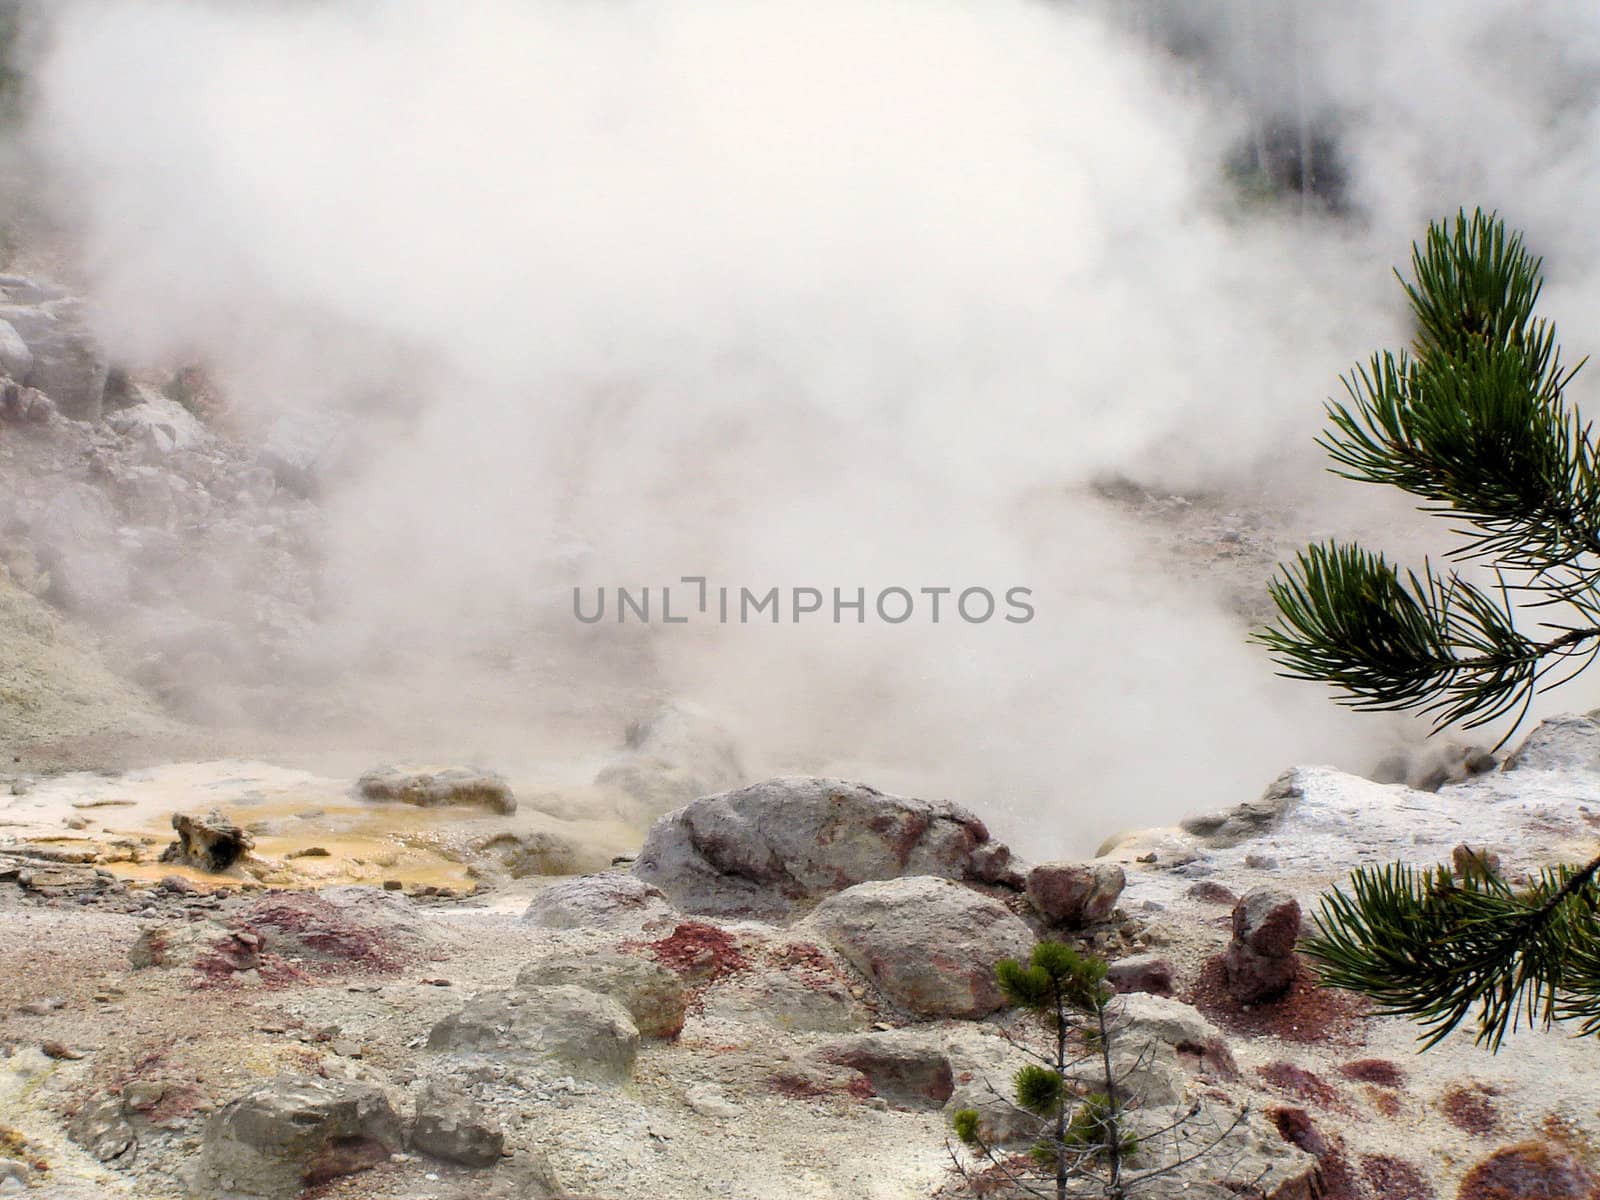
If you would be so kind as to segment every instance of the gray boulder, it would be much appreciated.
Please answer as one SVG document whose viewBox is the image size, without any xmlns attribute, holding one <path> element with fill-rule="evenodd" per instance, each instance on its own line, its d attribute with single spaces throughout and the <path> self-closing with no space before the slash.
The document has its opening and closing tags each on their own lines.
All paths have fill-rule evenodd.
<svg viewBox="0 0 1600 1200">
<path fill-rule="evenodd" d="M 478 806 L 505 815 L 515 814 L 517 802 L 506 780 L 495 772 L 472 768 L 457 767 L 434 770 L 387 766 L 378 768 L 361 776 L 356 785 L 357 793 L 365 800 L 404 803 L 422 807 L 451 806 Z"/>
<path fill-rule="evenodd" d="M 65 417 L 92 423 L 101 419 L 109 367 L 104 356 L 85 326 L 78 302 L 59 300 L 43 305 L 7 305 L 0 308 L 0 317 L 12 326 L 31 353 L 33 361 L 26 377 L 17 380 L 49 395 Z"/>
<path fill-rule="evenodd" d="M 261 1086 L 230 1102 L 207 1123 L 193 1182 L 199 1194 L 218 1198 L 259 1197 L 268 1200 L 289 1200 L 308 1187 L 373 1167 L 403 1148 L 402 1124 L 382 1090 L 370 1084 L 289 1076 Z"/>
<path fill-rule="evenodd" d="M 501 1159 L 505 1141 L 503 1128 L 488 1109 L 474 1102 L 467 1096 L 435 1082 L 425 1085 L 418 1098 L 410 1142 L 412 1147 L 431 1157 L 471 1167 L 489 1167 L 497 1165 Z"/>
<path fill-rule="evenodd" d="M 1192 1006 L 1172 999 L 1141 992 L 1120 997 L 1116 1002 L 1117 1017 L 1124 1039 L 1136 1042 L 1158 1042 L 1180 1050 L 1199 1052 L 1213 1046 L 1226 1047 L 1223 1032 Z"/>
<path fill-rule="evenodd" d="M 493 991 L 470 1000 L 463 1009 L 435 1024 L 426 1043 L 431 1050 L 492 1057 L 495 1061 L 514 1061 L 547 1068 L 597 1082 L 626 1083 L 631 1077 L 641 1035 L 624 1008 L 614 1000 L 577 985 Z"/>
<path fill-rule="evenodd" d="M 811 902 L 863 882 L 912 875 L 990 881 L 1007 864 L 989 851 L 994 846 L 982 821 L 958 806 L 887 795 L 865 785 L 830 778 L 783 777 L 697 800 L 655 823 L 632 869 L 639 878 L 660 888 L 678 907 L 690 913 L 784 919 Z"/>
<path fill-rule="evenodd" d="M 139 445 L 162 455 L 178 450 L 192 449 L 210 442 L 210 435 L 196 417 L 176 401 L 148 389 L 139 388 L 136 392 L 138 402 L 110 413 L 105 423 L 118 433 Z"/>
<path fill-rule="evenodd" d="M 522 917 L 524 923 L 551 929 L 591 929 L 615 932 L 639 932 L 659 924 L 675 924 L 678 915 L 661 891 L 626 872 L 613 871 L 559 881 L 544 888 L 533 897 Z"/>
<path fill-rule="evenodd" d="M 1003 1003 L 993 970 L 1001 958 L 1026 959 L 1035 941 L 1027 925 L 998 902 L 966 886 L 938 877 L 915 876 L 859 884 L 825 900 L 805 922 L 878 987 L 889 1001 L 916 1016 L 978 1018 L 996 1010 Z"/>
<path fill-rule="evenodd" d="M 0 366 L 15 382 L 27 379 L 33 366 L 34 356 L 15 327 L 8 321 L 0 320 Z"/>
<path fill-rule="evenodd" d="M 137 1153 L 138 1141 L 135 1131 L 127 1118 L 122 1096 L 104 1096 L 86 1103 L 69 1124 L 68 1136 L 100 1162 L 131 1162 Z"/>
<path fill-rule="evenodd" d="M 623 750 L 596 775 L 595 784 L 612 796 L 621 817 L 643 825 L 698 798 L 737 787 L 749 779 L 731 734 L 704 711 L 686 704 L 672 702 L 645 719 L 627 726 Z"/>
<path fill-rule="evenodd" d="M 1304 797 L 1298 769 L 1290 769 L 1278 777 L 1257 800 L 1245 802 L 1234 807 L 1187 818 L 1181 822 L 1181 828 L 1212 848 L 1228 848 L 1267 833 Z"/>
<path fill-rule="evenodd" d="M 1540 723 L 1507 759 L 1504 766 L 1504 771 L 1531 770 L 1573 770 L 1600 771 L 1600 710 L 1584 715 L 1566 714 L 1552 717 Z"/>
<path fill-rule="evenodd" d="M 615 1000 L 626 1009 L 642 1037 L 675 1038 L 684 1025 L 689 996 L 679 974 L 655 962 L 622 953 L 599 953 L 590 955 L 560 955 L 525 966 L 518 972 L 516 987 L 526 989 L 573 984 Z"/>
</svg>

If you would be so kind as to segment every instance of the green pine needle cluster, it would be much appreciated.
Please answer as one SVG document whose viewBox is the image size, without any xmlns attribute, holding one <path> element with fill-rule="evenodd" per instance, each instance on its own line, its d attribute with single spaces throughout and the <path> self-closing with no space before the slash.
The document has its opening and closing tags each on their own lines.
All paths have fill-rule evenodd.
<svg viewBox="0 0 1600 1200">
<path fill-rule="evenodd" d="M 1577 1021 L 1581 1034 L 1600 1034 L 1600 892 L 1595 885 L 1600 859 L 1583 868 L 1563 866 L 1545 870 L 1528 888 L 1515 889 L 1485 863 L 1456 877 L 1447 867 L 1420 870 L 1401 864 L 1359 871 L 1352 877 L 1349 892 L 1337 889 L 1322 899 L 1317 931 L 1301 949 L 1320 964 L 1323 983 L 1360 992 L 1374 999 L 1382 1011 L 1414 1018 L 1424 1027 L 1424 1046 L 1432 1047 L 1469 1018 L 1475 1020 L 1478 1042 L 1497 1051 L 1508 1033 L 1522 1025 L 1548 1024 L 1557 1018 Z"/>
<path fill-rule="evenodd" d="M 1418 334 L 1410 351 L 1380 353 L 1344 378 L 1345 400 L 1327 403 L 1330 428 L 1320 441 L 1343 478 L 1397 487 L 1418 498 L 1424 511 L 1449 517 L 1461 540 L 1448 557 L 1480 566 L 1483 584 L 1426 563 L 1420 571 L 1403 571 L 1362 547 L 1332 542 L 1308 547 L 1270 586 L 1279 621 L 1255 635 L 1287 676 L 1333 684 L 1341 702 L 1359 709 L 1430 713 L 1438 727 L 1459 723 L 1474 727 L 1526 709 L 1536 692 L 1587 666 L 1600 649 L 1600 613 L 1594 586 L 1600 567 L 1600 466 L 1591 432 L 1565 394 L 1579 367 L 1563 367 L 1553 325 L 1533 314 L 1542 288 L 1542 262 L 1496 217 L 1479 212 L 1432 225 L 1424 242 L 1413 249 L 1412 280 L 1402 279 Z M 1518 624 L 1518 608 L 1539 608 L 1545 635 L 1532 638 Z"/>
<path fill-rule="evenodd" d="M 1471 728 L 1516 713 L 1508 738 L 1537 692 L 1568 680 L 1600 654 L 1600 469 L 1590 427 L 1566 396 L 1579 367 L 1564 368 L 1552 325 L 1535 315 L 1543 264 L 1496 216 L 1479 211 L 1434 225 L 1412 254 L 1412 279 L 1401 278 L 1417 331 L 1411 351 L 1379 354 L 1344 378 L 1345 400 L 1327 404 L 1330 427 L 1321 440 L 1338 476 L 1396 487 L 1418 498 L 1421 510 L 1449 518 L 1460 540 L 1448 558 L 1478 568 L 1480 583 L 1452 570 L 1405 571 L 1360 546 L 1330 542 L 1309 547 L 1270 584 L 1278 622 L 1255 635 L 1287 676 L 1332 684 L 1341 702 L 1357 709 L 1414 711 L 1432 716 L 1437 729 L 1459 723 Z M 1356 871 L 1347 888 L 1327 895 L 1305 952 L 1319 963 L 1324 982 L 1365 993 L 1384 1011 L 1415 1018 L 1429 1047 L 1472 1020 L 1480 1043 L 1496 1050 L 1518 1026 L 1572 1019 L 1583 1034 L 1600 1034 L 1600 937 L 1595 880 L 1600 863 L 1549 869 L 1519 891 L 1483 859 L 1459 873 L 1400 865 Z M 1540 637 L 1523 632 L 1529 612 L 1539 616 Z"/>
</svg>

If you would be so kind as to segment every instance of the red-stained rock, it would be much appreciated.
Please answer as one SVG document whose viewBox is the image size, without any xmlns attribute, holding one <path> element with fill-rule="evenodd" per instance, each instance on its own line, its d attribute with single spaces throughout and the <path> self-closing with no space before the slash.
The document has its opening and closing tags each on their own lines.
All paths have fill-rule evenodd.
<svg viewBox="0 0 1600 1200">
<path fill-rule="evenodd" d="M 1299 974 L 1299 963 L 1294 948 L 1300 932 L 1301 912 L 1298 902 L 1291 896 L 1269 889 L 1255 889 L 1243 897 L 1233 910 L 1233 937 L 1223 959 L 1229 993 L 1239 1002 L 1253 1004 L 1278 998 L 1288 992 Z"/>
<path fill-rule="evenodd" d="M 1287 894 L 1273 889 L 1253 889 L 1243 897 L 1233 911 L 1233 935 L 1236 942 L 1255 954 L 1276 958 L 1286 957 L 1293 953 L 1301 928 L 1301 910 L 1297 901 Z"/>
<path fill-rule="evenodd" d="M 1026 876 L 1027 897 L 1034 907 L 1050 924 L 1075 928 L 1102 922 L 1109 918 L 1126 883 L 1124 868 L 1114 863 L 1081 863 L 1054 862 L 1037 865 Z"/>
<path fill-rule="evenodd" d="M 1498 1091 L 1485 1085 L 1463 1086 L 1458 1085 L 1449 1087 L 1440 1098 L 1438 1107 L 1450 1124 L 1463 1131 L 1478 1136 L 1488 1136 L 1499 1128 L 1499 1117 L 1492 1100 Z"/>
<path fill-rule="evenodd" d="M 1120 993 L 1145 993 L 1167 996 L 1173 995 L 1176 971 L 1170 962 L 1152 955 L 1138 955 L 1109 964 L 1106 980 Z"/>
<path fill-rule="evenodd" d="M 1191 885 L 1185 893 L 1188 897 L 1204 903 L 1232 906 L 1238 902 L 1238 896 L 1233 891 L 1215 880 L 1201 880 Z"/>
<path fill-rule="evenodd" d="M 1529 1142 L 1499 1150 L 1474 1166 L 1462 1180 L 1457 1192 L 1457 1200 L 1600 1200 L 1600 1178 L 1560 1150 L 1542 1143 Z"/>
<path fill-rule="evenodd" d="M 1435 1200 L 1436 1194 L 1432 1186 L 1416 1166 L 1402 1159 L 1384 1155 L 1362 1157 L 1360 1175 L 1371 1195 L 1382 1200 Z"/>
<path fill-rule="evenodd" d="M 1362 1059 L 1342 1064 L 1339 1069 L 1341 1075 L 1350 1080 L 1386 1088 L 1396 1089 L 1404 1086 L 1407 1079 L 1405 1072 L 1396 1064 L 1388 1060 L 1380 1059 Z"/>
</svg>

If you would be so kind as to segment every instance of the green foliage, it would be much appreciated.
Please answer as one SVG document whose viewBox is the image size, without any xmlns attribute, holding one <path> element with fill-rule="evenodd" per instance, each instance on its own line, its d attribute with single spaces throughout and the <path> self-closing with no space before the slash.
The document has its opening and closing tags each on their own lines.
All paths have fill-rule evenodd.
<svg viewBox="0 0 1600 1200">
<path fill-rule="evenodd" d="M 1029 1112 L 1042 1117 L 1054 1117 L 1062 1103 L 1064 1088 L 1063 1077 L 1054 1070 L 1032 1064 L 1021 1067 L 1014 1077 L 1013 1084 L 1018 1105 Z"/>
<path fill-rule="evenodd" d="M 1328 682 L 1352 708 L 1429 712 L 1439 727 L 1459 722 L 1478 726 L 1527 705 L 1555 668 L 1583 669 L 1600 649 L 1600 612 L 1593 589 L 1600 565 L 1600 465 L 1589 429 L 1564 394 L 1577 370 L 1562 367 L 1553 326 L 1533 314 L 1542 286 L 1540 261 L 1496 217 L 1479 212 L 1431 227 L 1423 245 L 1413 248 L 1413 281 L 1402 280 L 1418 331 L 1411 353 L 1382 352 L 1344 378 L 1346 401 L 1327 404 L 1331 427 L 1319 442 L 1329 452 L 1335 473 L 1352 480 L 1395 486 L 1421 499 L 1423 511 L 1448 516 L 1462 540 L 1449 557 L 1481 563 L 1495 578 L 1494 588 L 1478 586 L 1454 571 L 1401 572 L 1376 553 L 1337 543 L 1311 546 L 1270 585 L 1280 620 L 1255 636 L 1289 677 Z M 1534 639 L 1519 630 L 1515 598 L 1568 620 L 1543 622 L 1550 636 Z"/>
<path fill-rule="evenodd" d="M 1543 265 L 1497 217 L 1480 211 L 1433 225 L 1412 254 L 1412 280 L 1401 278 L 1418 332 L 1410 352 L 1382 352 L 1344 378 L 1345 401 L 1328 403 L 1329 431 L 1319 440 L 1342 478 L 1396 487 L 1420 499 L 1422 511 L 1447 516 L 1461 541 L 1448 557 L 1485 567 L 1495 584 L 1481 587 L 1453 571 L 1404 572 L 1363 547 L 1330 543 L 1310 546 L 1269 585 L 1279 620 L 1255 635 L 1287 676 L 1332 684 L 1341 702 L 1357 709 L 1415 711 L 1432 715 L 1436 727 L 1484 724 L 1516 711 L 1519 723 L 1536 693 L 1584 669 L 1600 650 L 1600 470 L 1591 430 L 1565 394 L 1579 368 L 1563 368 L 1553 326 L 1535 315 Z M 1600 931 L 1595 917 L 1598 859 L 1586 866 L 1549 869 L 1525 891 L 1514 890 L 1483 859 L 1454 878 L 1447 869 L 1364 868 L 1322 901 L 1317 930 L 1303 948 L 1321 967 L 1324 982 L 1365 993 L 1382 1009 L 1418 1020 L 1428 1047 L 1474 1018 L 1479 1042 L 1495 1050 L 1518 1024 L 1576 1018 L 1585 1034 L 1600 1034 Z M 1537 609 L 1546 636 L 1531 638 L 1518 627 L 1519 612 Z"/>
<path fill-rule="evenodd" d="M 1065 1131 L 1064 1140 L 1068 1145 L 1085 1150 L 1102 1157 L 1106 1156 L 1111 1145 L 1118 1144 L 1122 1158 L 1133 1158 L 1138 1152 L 1138 1138 L 1130 1132 L 1118 1129 L 1115 1120 L 1115 1107 L 1111 1098 L 1103 1093 L 1096 1093 L 1085 1097 L 1073 1115 Z"/>
<path fill-rule="evenodd" d="M 1107 968 L 1103 961 L 1081 954 L 1071 946 L 1053 942 L 1041 942 L 1036 945 L 1026 966 L 1012 959 L 1002 960 L 996 967 L 997 982 L 1008 1003 L 1037 1012 L 1048 1012 L 1058 1001 L 1077 1011 L 1094 1011 L 1108 994 L 1104 981 Z"/>
<path fill-rule="evenodd" d="M 1587 1035 L 1600 1030 L 1600 928 L 1595 915 L 1600 898 L 1593 880 L 1599 862 L 1581 870 L 1564 866 L 1544 871 L 1528 889 L 1516 891 L 1483 861 L 1456 878 L 1447 867 L 1419 870 L 1400 864 L 1355 872 L 1348 891 L 1336 890 L 1322 900 L 1317 933 L 1303 944 L 1304 953 L 1321 963 L 1323 982 L 1361 992 L 1376 1000 L 1381 1010 L 1414 1018 L 1424 1026 L 1426 1046 L 1435 1045 L 1476 1012 L 1477 1041 L 1498 1050 L 1506 1034 L 1525 1020 L 1531 1024 L 1573 1017 Z"/>
<path fill-rule="evenodd" d="M 975 1146 L 980 1143 L 979 1128 L 980 1113 L 973 1109 L 957 1110 L 952 1119 L 952 1125 L 959 1139 L 968 1146 Z"/>
<path fill-rule="evenodd" d="M 1065 1200 L 1071 1182 L 1093 1181 L 1097 1194 L 1112 1200 L 1125 1200 L 1138 1194 L 1142 1185 L 1209 1151 L 1233 1130 L 1232 1124 L 1209 1146 L 1181 1157 L 1178 1162 L 1139 1174 L 1129 1170 L 1141 1144 L 1126 1122 L 1138 1099 L 1125 1094 L 1111 1051 L 1117 1025 L 1110 1010 L 1114 992 L 1105 982 L 1107 963 L 1064 944 L 1046 941 L 1036 945 L 1026 964 L 1007 958 L 996 965 L 996 978 L 1008 1003 L 1041 1016 L 1050 1053 L 1029 1052 L 1034 1060 L 1017 1071 L 1012 1080 L 1013 1109 L 1036 1117 L 1045 1133 L 1031 1147 L 1029 1157 L 1041 1176 L 1019 1173 L 1014 1159 L 999 1157 L 983 1140 L 980 1113 L 972 1108 L 959 1110 L 952 1119 L 953 1131 L 964 1146 L 1022 1194 Z M 1090 1092 L 1081 1081 L 1085 1063 L 1098 1086 Z M 952 1152 L 956 1167 L 966 1174 L 960 1158 Z"/>
</svg>

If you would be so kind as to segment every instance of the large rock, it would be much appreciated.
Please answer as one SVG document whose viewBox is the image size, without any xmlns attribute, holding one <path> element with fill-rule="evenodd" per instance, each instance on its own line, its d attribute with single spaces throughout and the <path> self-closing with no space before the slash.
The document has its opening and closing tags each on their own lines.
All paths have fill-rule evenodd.
<svg viewBox="0 0 1600 1200">
<path fill-rule="evenodd" d="M 623 750 L 595 776 L 596 785 L 611 794 L 623 819 L 645 824 L 698 798 L 737 787 L 749 779 L 731 734 L 703 710 L 679 702 L 666 705 L 646 719 L 627 726 Z"/>
<path fill-rule="evenodd" d="M 805 904 L 863 882 L 912 875 L 989 881 L 1009 864 L 995 853 L 986 828 L 974 815 L 957 806 L 892 796 L 864 785 L 831 778 L 783 777 L 697 800 L 662 819 L 652 828 L 633 868 L 639 878 L 660 888 L 680 908 L 690 913 L 782 919 Z"/>
<path fill-rule="evenodd" d="M 577 985 L 493 991 L 470 1000 L 462 1010 L 438 1022 L 431 1031 L 427 1043 L 430 1050 L 487 1056 L 498 1062 L 517 1061 L 600 1082 L 624 1083 L 631 1077 L 641 1035 L 624 1008 L 614 1000 Z"/>
<path fill-rule="evenodd" d="M 1108 983 L 1120 993 L 1148 993 L 1161 996 L 1171 995 L 1175 988 L 1176 972 L 1171 962 L 1154 954 L 1143 954 L 1123 958 L 1109 964 L 1106 977 Z"/>
<path fill-rule="evenodd" d="M 25 341 L 34 359 L 26 378 L 17 380 L 46 393 L 65 417 L 91 422 L 101 419 L 109 367 L 105 357 L 85 327 L 78 304 L 71 301 L 60 301 L 36 308 L 7 307 L 0 310 L 0 317 L 9 321 Z"/>
<path fill-rule="evenodd" d="M 488 1167 L 499 1164 L 504 1146 L 504 1132 L 499 1122 L 488 1109 L 473 1102 L 470 1098 L 434 1081 L 424 1087 L 418 1098 L 411 1136 L 412 1147 L 431 1157 L 472 1167 Z"/>
<path fill-rule="evenodd" d="M 1114 1005 L 1119 1034 L 1125 1044 L 1160 1043 L 1181 1051 L 1201 1055 L 1227 1049 L 1223 1032 L 1192 1006 L 1172 999 L 1144 993 L 1136 993 L 1117 998 Z"/>
<path fill-rule="evenodd" d="M 214 873 L 226 871 L 247 854 L 253 846 L 253 837 L 230 819 L 215 810 L 203 817 L 180 814 L 173 814 L 172 824 L 179 838 L 167 847 L 161 855 L 161 862 L 179 864 Z"/>
<path fill-rule="evenodd" d="M 70 1123 L 68 1129 L 69 1137 L 101 1162 L 131 1162 L 138 1151 L 138 1140 L 135 1131 L 127 1119 L 122 1096 L 103 1096 L 87 1102 Z"/>
<path fill-rule="evenodd" d="M 1568 714 L 1551 717 L 1540 723 L 1508 758 L 1504 766 L 1504 771 L 1531 770 L 1577 770 L 1600 772 L 1600 710 L 1582 715 Z"/>
<path fill-rule="evenodd" d="M 917 1016 L 979 1018 L 999 1008 L 1003 1002 L 995 977 L 995 963 L 1004 958 L 1027 959 L 1035 941 L 1026 924 L 997 901 L 959 883 L 938 877 L 917 876 L 858 884 L 822 902 L 806 924 L 833 945 L 851 964 L 867 976 L 892 1003 Z"/>
<path fill-rule="evenodd" d="M 110 413 L 105 420 L 108 426 L 137 444 L 160 454 L 195 448 L 209 441 L 210 435 L 196 417 L 176 401 L 151 390 L 141 388 L 137 390 L 138 402 Z"/>
<path fill-rule="evenodd" d="M 643 1037 L 670 1038 L 681 1032 L 687 1011 L 688 993 L 679 974 L 653 961 L 621 953 L 599 953 L 590 955 L 559 955 L 522 967 L 515 984 L 522 989 L 573 984 L 614 999 L 625 1008 Z"/>
<path fill-rule="evenodd" d="M 1117 863 L 1082 863 L 1058 862 L 1036 865 L 1026 876 L 1026 893 L 1034 907 L 1050 924 L 1072 928 L 1101 923 L 1110 917 L 1126 883 L 1125 869 Z"/>
<path fill-rule="evenodd" d="M 1302 914 L 1298 902 L 1288 894 L 1268 888 L 1258 888 L 1246 894 L 1234 908 L 1232 918 L 1232 938 L 1223 960 L 1227 986 L 1231 995 L 1240 1002 L 1251 1004 L 1280 997 L 1291 987 L 1300 972 L 1295 946 L 1300 934 Z"/>
<path fill-rule="evenodd" d="M 549 929 L 590 929 L 614 932 L 638 932 L 661 925 L 676 924 L 678 915 L 661 890 L 622 870 L 558 881 L 542 889 L 532 899 L 522 918 L 525 923 Z"/>
<path fill-rule="evenodd" d="M 1538 1140 L 1501 1148 L 1475 1164 L 1462 1180 L 1457 1195 L 1459 1200 L 1593 1200 L 1600 1195 L 1600 1176 L 1551 1141 Z"/>
<path fill-rule="evenodd" d="M 230 931 L 208 922 L 154 925 L 143 930 L 129 951 L 129 962 L 134 969 L 175 968 L 198 970 L 207 980 L 220 981 L 232 975 L 260 969 L 264 944 L 262 937 L 246 930 Z"/>
<path fill-rule="evenodd" d="M 478 806 L 506 815 L 516 813 L 517 802 L 506 780 L 496 773 L 479 769 L 458 767 L 435 770 L 388 766 L 369 771 L 358 780 L 355 790 L 365 800 L 398 802 L 424 807 L 449 806 Z"/>
<path fill-rule="evenodd" d="M 1228 848 L 1269 832 L 1304 796 L 1298 769 L 1289 769 L 1272 782 L 1260 798 L 1229 808 L 1187 818 L 1181 822 L 1181 828 L 1212 848 Z"/>
<path fill-rule="evenodd" d="M 815 1053 L 821 1062 L 852 1068 L 867 1077 L 877 1095 L 899 1107 L 928 1110 L 939 1110 L 951 1097 L 954 1087 L 950 1060 L 941 1047 L 925 1036 L 911 1031 L 894 1031 L 864 1035 L 824 1046 Z"/>
<path fill-rule="evenodd" d="M 27 379 L 32 369 L 34 358 L 32 353 L 15 327 L 8 321 L 0 320 L 0 366 L 11 379 L 19 382 Z"/>
<path fill-rule="evenodd" d="M 291 1077 L 260 1086 L 229 1103 L 207 1123 L 193 1184 L 202 1195 L 217 1197 L 260 1197 L 269 1200 L 289 1200 L 308 1187 L 375 1166 L 403 1148 L 402 1124 L 381 1089 L 355 1082 Z"/>
</svg>

